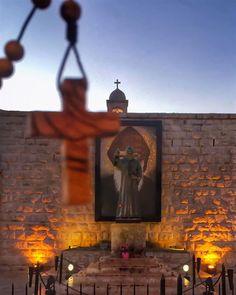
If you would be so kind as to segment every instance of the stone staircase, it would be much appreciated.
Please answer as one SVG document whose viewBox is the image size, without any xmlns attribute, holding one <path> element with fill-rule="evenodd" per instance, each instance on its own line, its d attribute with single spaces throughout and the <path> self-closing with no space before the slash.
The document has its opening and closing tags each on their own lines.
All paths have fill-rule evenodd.
<svg viewBox="0 0 236 295">
<path fill-rule="evenodd" d="M 156 295 L 160 294 L 160 281 L 162 274 L 165 276 L 166 286 L 166 295 L 177 295 L 177 279 L 179 272 L 184 280 L 183 275 L 182 265 L 190 260 L 190 254 L 184 251 L 165 251 L 158 249 L 147 249 L 145 254 L 141 257 L 130 258 L 126 259 L 118 257 L 118 254 L 111 254 L 111 250 L 103 251 L 96 249 L 78 249 L 74 248 L 64 252 L 64 256 L 67 262 L 73 263 L 75 267 L 75 272 L 69 281 L 69 285 L 78 291 L 76 291 L 70 290 L 70 295 L 77 294 L 79 289 L 80 294 L 89 295 Z M 195 295 L 202 295 L 204 290 L 201 286 L 195 290 Z M 192 290 L 184 293 L 186 295 L 192 295 Z M 67 263 L 65 266 L 64 272 L 66 272 Z M 188 288 L 183 288 L 184 292 Z"/>
<path fill-rule="evenodd" d="M 169 268 L 165 265 L 159 262 L 158 258 L 152 257 L 144 257 L 123 259 L 110 255 L 101 257 L 95 262 L 90 263 L 87 268 L 73 275 L 73 286 L 77 288 L 82 284 L 83 286 L 83 292 L 89 294 L 93 294 L 91 290 L 91 285 L 96 284 L 97 288 L 95 293 L 100 295 L 109 294 L 121 294 L 121 287 L 123 295 L 138 294 L 158 294 L 160 289 L 160 281 L 162 274 L 165 276 L 166 284 L 166 294 L 176 294 L 176 289 L 177 273 Z M 109 291 L 106 290 L 108 285 Z"/>
</svg>

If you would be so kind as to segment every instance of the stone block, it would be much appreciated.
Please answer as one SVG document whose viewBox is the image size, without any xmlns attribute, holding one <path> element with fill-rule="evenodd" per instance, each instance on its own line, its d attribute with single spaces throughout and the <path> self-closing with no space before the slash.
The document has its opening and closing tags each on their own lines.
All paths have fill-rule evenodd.
<svg viewBox="0 0 236 295">
<path fill-rule="evenodd" d="M 112 252 L 116 252 L 121 246 L 123 244 L 128 244 L 128 246 L 131 246 L 135 248 L 145 248 L 146 246 L 146 225 L 141 223 L 117 223 L 111 225 L 111 248 Z"/>
</svg>

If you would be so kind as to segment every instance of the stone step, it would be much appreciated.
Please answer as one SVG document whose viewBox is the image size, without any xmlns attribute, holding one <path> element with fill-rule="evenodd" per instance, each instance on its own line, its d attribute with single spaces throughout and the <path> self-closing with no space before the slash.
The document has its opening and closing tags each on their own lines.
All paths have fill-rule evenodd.
<svg viewBox="0 0 236 295">
<path fill-rule="evenodd" d="M 172 272 L 167 272 L 163 270 L 154 269 L 152 270 L 146 270 L 137 268 L 123 269 L 115 269 L 111 268 L 110 270 L 108 269 L 99 271 L 95 270 L 86 270 L 86 274 L 85 272 L 84 274 L 82 270 L 81 273 L 82 274 L 87 277 L 92 276 L 102 276 L 106 275 L 115 276 L 119 275 L 122 276 L 132 276 L 130 275 L 137 276 L 141 276 L 157 277 L 161 278 L 161 277 L 163 273 L 165 277 L 177 277 L 176 273 Z"/>
<path fill-rule="evenodd" d="M 120 275 L 114 274 L 108 274 L 86 275 L 84 276 L 80 273 L 78 273 L 73 275 L 73 281 L 75 285 L 84 284 L 93 284 L 104 285 L 108 284 L 114 286 L 118 286 L 122 285 L 131 286 L 135 285 L 144 286 L 142 287 L 147 286 L 148 283 L 151 286 L 156 286 L 154 287 L 159 288 L 160 284 L 161 275 L 158 276 L 142 275 L 143 276 L 131 274 L 133 275 L 124 274 Z M 177 278 L 175 277 L 166 277 L 165 282 L 166 280 L 166 286 L 168 286 L 168 288 L 172 288 L 176 289 L 177 283 Z"/>
</svg>

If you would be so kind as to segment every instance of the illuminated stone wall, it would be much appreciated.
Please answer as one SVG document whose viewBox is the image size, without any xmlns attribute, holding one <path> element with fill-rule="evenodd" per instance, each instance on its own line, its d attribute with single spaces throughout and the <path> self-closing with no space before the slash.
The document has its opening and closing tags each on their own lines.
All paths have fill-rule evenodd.
<svg viewBox="0 0 236 295">
<path fill-rule="evenodd" d="M 26 259 L 31 262 L 44 261 L 50 257 L 57 246 L 57 233 L 61 216 L 61 210 L 59 205 L 60 185 L 60 156 L 59 145 L 57 141 L 51 141 L 43 139 L 32 139 L 25 137 L 25 113 L 17 112 L 0 112 L 0 197 L 1 201 L 0 206 L 0 262 L 3 264 L 17 264 L 25 263 Z"/>
<path fill-rule="evenodd" d="M 213 263 L 218 261 L 227 252 L 236 250 L 236 219 L 235 215 L 236 203 L 236 116 L 218 115 L 186 115 L 170 115 L 160 116 L 163 121 L 163 146 L 162 183 L 163 187 L 162 202 L 162 222 L 158 225 L 150 225 L 149 239 L 165 247 L 174 246 L 183 247 L 196 252 L 208 263 Z"/>
<path fill-rule="evenodd" d="M 235 253 L 236 249 L 236 115 L 166 114 L 129 114 L 127 117 L 146 120 L 151 119 L 162 120 L 163 128 L 162 169 L 162 223 L 147 223 L 147 240 L 151 243 L 164 247 L 182 247 L 195 252 L 203 258 L 217 261 L 221 257 L 229 257 L 229 253 Z M 89 206 L 68 207 L 61 204 L 61 196 L 60 144 L 58 140 L 36 139 L 27 138 L 25 133 L 26 113 L 20 112 L 0 112 L 0 246 L 0 264 L 5 265 L 21 265 L 29 262 L 33 263 L 37 261 L 48 262 L 54 253 L 69 246 L 92 246 L 103 240 L 110 239 L 110 223 L 94 222 L 94 202 Z M 91 156 L 95 155 L 92 149 Z"/>
</svg>

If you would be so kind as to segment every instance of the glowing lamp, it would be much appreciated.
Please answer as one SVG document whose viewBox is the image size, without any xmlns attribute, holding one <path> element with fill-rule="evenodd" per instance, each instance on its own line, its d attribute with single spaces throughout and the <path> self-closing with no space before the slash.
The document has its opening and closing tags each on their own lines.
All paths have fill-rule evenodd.
<svg viewBox="0 0 236 295">
<path fill-rule="evenodd" d="M 74 282 L 73 283 L 74 279 L 73 276 L 70 276 L 67 282 L 68 282 L 68 286 L 71 287 L 72 287 Z"/>
<path fill-rule="evenodd" d="M 186 277 L 184 277 L 184 286 L 187 287 L 190 285 L 190 276 Z"/>
<path fill-rule="evenodd" d="M 69 264 L 67 268 L 70 272 L 73 271 L 74 267 L 74 265 L 73 264 Z"/>
<path fill-rule="evenodd" d="M 207 265 L 207 272 L 210 274 L 214 274 L 216 271 L 216 266 L 212 264 L 208 264 L 210 265 Z"/>
<path fill-rule="evenodd" d="M 188 272 L 189 270 L 189 265 L 185 264 L 184 266 L 183 264 L 183 270 L 184 272 Z"/>
</svg>

